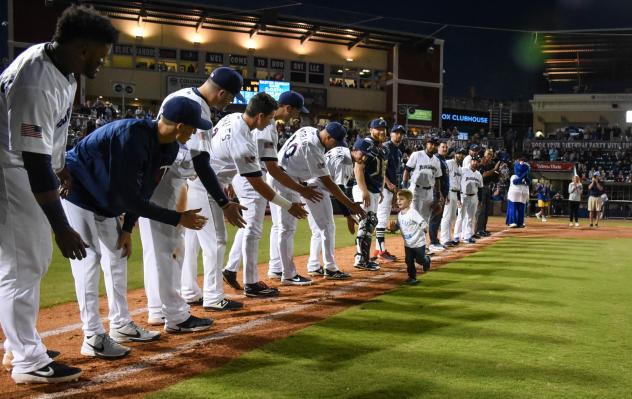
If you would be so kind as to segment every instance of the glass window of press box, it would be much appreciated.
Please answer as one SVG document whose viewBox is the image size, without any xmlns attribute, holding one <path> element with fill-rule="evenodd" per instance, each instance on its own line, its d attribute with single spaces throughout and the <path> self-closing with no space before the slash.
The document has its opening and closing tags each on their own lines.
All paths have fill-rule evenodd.
<svg viewBox="0 0 632 399">
<path fill-rule="evenodd" d="M 177 49 L 164 48 L 160 48 L 158 52 L 158 58 L 157 70 L 163 72 L 175 72 L 178 70 L 177 57 Z"/>
<path fill-rule="evenodd" d="M 178 73 L 197 73 L 199 67 L 198 62 L 199 64 L 199 52 L 195 50 L 180 50 L 180 59 L 178 65 Z"/>
</svg>

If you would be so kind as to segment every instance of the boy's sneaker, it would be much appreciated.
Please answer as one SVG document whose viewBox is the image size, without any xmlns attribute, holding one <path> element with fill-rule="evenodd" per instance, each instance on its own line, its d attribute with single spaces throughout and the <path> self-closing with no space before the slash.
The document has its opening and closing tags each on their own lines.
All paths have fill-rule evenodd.
<svg viewBox="0 0 632 399">
<path fill-rule="evenodd" d="M 204 306 L 204 310 L 211 311 L 232 311 L 239 310 L 243 308 L 243 303 L 235 301 L 226 298 L 216 303 L 212 304 L 208 306 Z"/>
<path fill-rule="evenodd" d="M 547 222 L 548 220 L 547 221 L 546 217 L 542 216 L 541 221 L 543 222 Z"/>
<path fill-rule="evenodd" d="M 256 283 L 250 284 L 245 284 L 244 292 L 245 296 L 250 297 L 274 297 L 279 295 L 279 290 L 276 288 L 267 286 L 266 284 L 260 281 Z"/>
<path fill-rule="evenodd" d="M 335 271 L 325 270 L 325 278 L 331 280 L 343 280 L 350 279 L 351 275 L 347 273 L 337 270 Z"/>
<path fill-rule="evenodd" d="M 397 257 L 391 254 L 387 251 L 378 251 L 377 258 L 382 261 L 387 262 L 393 262 L 397 260 Z"/>
<path fill-rule="evenodd" d="M 445 250 L 446 249 L 443 245 L 437 244 L 432 244 L 429 246 L 429 250 L 433 252 L 440 252 Z"/>
<path fill-rule="evenodd" d="M 579 223 L 576 222 L 574 225 L 575 227 L 579 227 L 580 226 Z"/>
<path fill-rule="evenodd" d="M 148 342 L 156 340 L 160 338 L 160 333 L 157 331 L 149 331 L 142 328 L 138 326 L 132 321 L 124 326 L 120 328 L 115 329 L 111 329 L 109 334 L 111 338 L 115 341 L 119 343 L 132 341 L 135 342 Z"/>
<path fill-rule="evenodd" d="M 278 279 L 278 280 L 282 279 L 282 272 L 268 272 L 267 276 L 268 276 L 269 279 Z"/>
<path fill-rule="evenodd" d="M 535 214 L 535 215 L 538 220 L 541 220 L 542 219 L 542 215 L 538 213 Z"/>
<path fill-rule="evenodd" d="M 419 283 L 419 280 L 415 279 L 417 278 L 408 277 L 405 281 L 404 283 L 410 285 L 415 285 Z"/>
<path fill-rule="evenodd" d="M 81 373 L 81 368 L 71 367 L 54 361 L 37 370 L 27 373 L 17 373 L 12 375 L 12 379 L 18 384 L 41 383 L 59 383 L 79 380 Z"/>
<path fill-rule="evenodd" d="M 325 273 L 325 272 L 322 266 L 320 268 L 316 270 L 308 271 L 308 275 L 313 276 L 315 276 L 324 277 Z"/>
<path fill-rule="evenodd" d="M 288 285 L 305 286 L 310 285 L 312 284 L 312 280 L 308 278 L 303 277 L 297 274 L 295 276 L 289 279 L 283 279 L 282 282 L 283 285 Z"/>
<path fill-rule="evenodd" d="M 170 326 L 166 323 L 163 329 L 167 332 L 172 333 L 186 333 L 200 331 L 208 329 L 212 326 L 213 320 L 209 318 L 200 318 L 190 315 L 190 317 L 185 321 L 174 326 Z"/>
<path fill-rule="evenodd" d="M 430 270 L 431 266 L 431 260 L 430 256 L 426 255 L 424 257 L 424 261 L 422 264 L 422 269 L 424 273 Z"/>
<path fill-rule="evenodd" d="M 96 357 L 104 359 L 117 359 L 126 356 L 131 350 L 131 348 L 122 345 L 115 341 L 107 334 L 103 332 L 103 334 L 94 335 L 90 337 L 84 337 L 84 338 L 80 353 L 85 356 Z"/>
<path fill-rule="evenodd" d="M 237 290 L 241 290 L 242 288 L 238 281 L 237 280 L 237 273 L 229 270 L 224 269 L 222 272 L 223 277 L 224 281 L 228 284 L 233 288 Z"/>
<path fill-rule="evenodd" d="M 571 222 L 569 223 L 569 227 L 573 227 L 574 224 Z"/>
</svg>

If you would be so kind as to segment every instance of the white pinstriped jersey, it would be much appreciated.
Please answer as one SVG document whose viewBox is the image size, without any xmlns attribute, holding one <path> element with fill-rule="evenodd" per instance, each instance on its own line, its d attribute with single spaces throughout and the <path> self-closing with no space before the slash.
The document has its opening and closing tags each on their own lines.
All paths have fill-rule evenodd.
<svg viewBox="0 0 632 399">
<path fill-rule="evenodd" d="M 318 136 L 319 130 L 312 127 L 303 127 L 295 132 L 284 144 L 278 155 L 278 162 L 288 175 L 301 181 L 306 181 L 310 179 L 329 175 L 329 171 L 326 165 L 325 155 L 325 149 Z"/>
<path fill-rule="evenodd" d="M 350 150 L 347 147 L 339 146 L 333 148 L 325 153 L 325 159 L 327 168 L 332 179 L 336 184 L 345 186 L 352 177 L 354 173 L 353 168 L 353 163 Z M 324 188 L 319 178 L 309 179 L 308 183 L 315 184 Z"/>
<path fill-rule="evenodd" d="M 20 54 L 4 71 L 0 76 L 0 167 L 16 167 L 23 166 L 22 151 L 50 155 L 52 166 L 55 171 L 59 171 L 64 167 L 68 128 L 77 84 L 73 74 L 65 76 L 53 63 L 45 51 L 46 43 L 41 43 L 30 47 Z"/>
<path fill-rule="evenodd" d="M 449 186 L 451 190 L 460 191 L 461 180 L 462 168 L 460 167 L 455 159 L 451 159 L 446 161 L 448 171 L 449 175 Z"/>
<path fill-rule="evenodd" d="M 411 183 L 423 187 L 434 187 L 435 183 L 435 179 L 442 176 L 441 164 L 438 158 L 434 155 L 430 157 L 427 154 L 425 150 L 420 150 L 412 153 L 406 165 L 406 167 L 413 169 L 411 179 Z"/>
<path fill-rule="evenodd" d="M 213 130 L 213 135 L 211 141 L 211 166 L 215 172 L 221 184 L 226 185 L 230 184 L 234 176 L 238 173 L 243 175 L 262 171 L 259 164 L 257 148 L 251 130 L 243 119 L 242 113 L 232 113 L 221 119 Z"/>
</svg>

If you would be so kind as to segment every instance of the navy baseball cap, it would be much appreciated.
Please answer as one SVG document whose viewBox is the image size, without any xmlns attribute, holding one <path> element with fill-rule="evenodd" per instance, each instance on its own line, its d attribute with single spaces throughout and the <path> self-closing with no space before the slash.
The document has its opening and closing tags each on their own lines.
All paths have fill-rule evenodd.
<svg viewBox="0 0 632 399">
<path fill-rule="evenodd" d="M 353 145 L 353 150 L 358 150 L 364 153 L 364 154 L 368 154 L 369 153 L 369 149 L 371 145 L 370 143 L 362 138 L 357 138 Z"/>
<path fill-rule="evenodd" d="M 200 105 L 195 101 L 185 97 L 179 96 L 175 96 L 165 103 L 162 109 L 162 116 L 168 120 L 177 123 L 182 123 L 196 128 L 202 130 L 210 130 L 213 126 L 211 122 L 202 118 L 202 110 Z"/>
<path fill-rule="evenodd" d="M 455 152 L 459 154 L 467 155 L 468 151 L 467 152 L 466 148 L 462 147 L 460 148 Z"/>
<path fill-rule="evenodd" d="M 344 140 L 347 134 L 347 130 L 338 122 L 330 122 L 325 126 L 325 130 L 338 142 L 339 146 L 345 146 L 347 145 Z"/>
<path fill-rule="evenodd" d="M 378 119 L 373 119 L 370 123 L 370 128 L 378 129 L 382 128 L 386 129 L 387 127 L 387 122 L 382 118 L 376 118 Z"/>
<path fill-rule="evenodd" d="M 426 139 L 426 143 L 440 144 L 440 139 L 436 136 L 431 136 Z"/>
<path fill-rule="evenodd" d="M 407 132 L 405 127 L 401 125 L 397 124 L 396 124 L 392 126 L 391 132 L 395 132 L 400 131 L 404 134 L 408 133 Z"/>
<path fill-rule="evenodd" d="M 472 144 L 469 146 L 469 150 L 478 151 L 479 151 L 480 147 L 476 144 Z"/>
<path fill-rule="evenodd" d="M 243 78 L 238 72 L 231 68 L 227 67 L 219 67 L 212 71 L 209 78 L 211 80 L 223 89 L 228 91 L 232 94 L 240 101 L 245 102 L 245 98 L 240 94 L 243 84 Z"/>
<path fill-rule="evenodd" d="M 289 105 L 296 109 L 300 112 L 304 114 L 308 114 L 309 110 L 304 106 L 304 97 L 300 93 L 293 91 L 287 91 L 282 93 L 279 97 L 278 102 L 281 105 Z"/>
</svg>

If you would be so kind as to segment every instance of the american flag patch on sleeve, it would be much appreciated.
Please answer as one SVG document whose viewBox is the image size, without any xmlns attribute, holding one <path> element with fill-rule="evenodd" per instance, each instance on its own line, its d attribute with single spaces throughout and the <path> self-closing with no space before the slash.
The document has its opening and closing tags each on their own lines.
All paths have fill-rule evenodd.
<svg viewBox="0 0 632 399">
<path fill-rule="evenodd" d="M 27 124 L 23 123 L 21 125 L 20 132 L 21 136 L 26 137 L 37 138 L 41 139 L 42 137 L 42 128 L 39 126 L 31 124 Z"/>
</svg>

